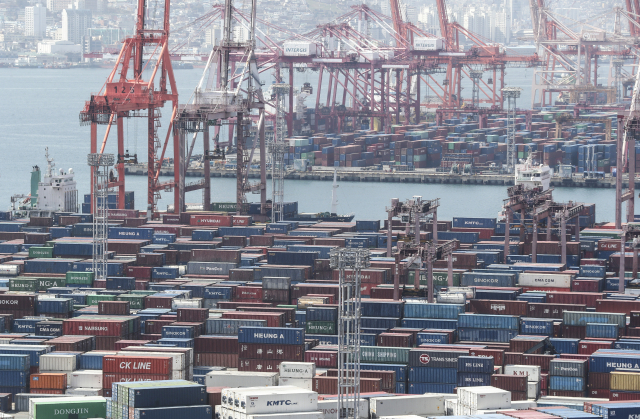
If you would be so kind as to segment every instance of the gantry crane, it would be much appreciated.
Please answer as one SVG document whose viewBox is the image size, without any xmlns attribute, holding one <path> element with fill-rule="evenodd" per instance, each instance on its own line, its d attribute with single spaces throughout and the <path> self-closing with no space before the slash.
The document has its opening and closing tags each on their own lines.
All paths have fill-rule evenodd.
<svg viewBox="0 0 640 419">
<path fill-rule="evenodd" d="M 172 122 L 178 108 L 178 93 L 169 52 L 170 8 L 170 0 L 164 0 L 163 20 L 159 23 L 147 18 L 147 1 L 138 0 L 137 16 L 135 32 L 131 38 L 126 38 L 115 65 L 101 91 L 97 94 L 91 96 L 80 113 L 80 123 L 91 125 L 91 153 L 104 153 L 111 129 L 115 122 L 117 129 L 117 149 L 118 158 L 116 166 L 118 177 L 109 182 L 109 188 L 116 188 L 118 192 L 118 208 L 125 208 L 125 163 L 136 161 L 125 149 L 124 133 L 124 119 L 130 117 L 147 118 L 148 180 L 147 211 L 150 217 L 156 212 L 160 191 L 174 191 L 174 211 L 178 213 L 182 205 L 180 201 L 181 194 L 182 170 L 174 169 L 174 181 L 159 183 L 160 171 L 170 139 L 173 133 L 173 159 L 175 164 L 182 162 L 183 150 L 177 134 L 170 123 L 165 136 L 159 137 L 160 119 L 160 111 L 168 101 L 172 104 Z M 100 149 L 97 142 L 97 125 L 106 125 L 106 131 Z M 149 80 L 142 79 L 144 69 L 153 69 Z M 131 61 L 133 66 L 129 74 Z M 92 197 L 95 191 L 91 188 Z"/>
</svg>

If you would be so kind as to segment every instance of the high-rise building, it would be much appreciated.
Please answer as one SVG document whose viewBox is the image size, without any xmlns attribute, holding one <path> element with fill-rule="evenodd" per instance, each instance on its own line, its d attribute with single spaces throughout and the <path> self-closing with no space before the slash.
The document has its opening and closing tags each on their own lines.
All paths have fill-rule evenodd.
<svg viewBox="0 0 640 419">
<path fill-rule="evenodd" d="M 32 36 L 38 39 L 40 39 L 44 37 L 46 33 L 46 8 L 40 4 L 36 4 L 32 6 L 25 7 L 25 36 Z"/>
<path fill-rule="evenodd" d="M 83 37 L 86 35 L 87 29 L 91 27 L 92 13 L 90 10 L 82 9 L 64 9 L 62 12 L 62 29 L 63 33 L 62 38 L 66 41 L 70 41 L 75 44 L 79 44 L 83 43 Z"/>
<path fill-rule="evenodd" d="M 64 9 L 69 7 L 71 0 L 46 0 L 46 8 L 50 11 L 54 13 L 60 12 Z"/>
</svg>

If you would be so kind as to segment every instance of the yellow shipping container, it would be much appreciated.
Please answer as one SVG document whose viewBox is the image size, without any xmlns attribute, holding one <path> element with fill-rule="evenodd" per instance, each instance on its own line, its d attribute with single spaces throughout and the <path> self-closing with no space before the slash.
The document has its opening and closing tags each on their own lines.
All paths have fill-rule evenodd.
<svg viewBox="0 0 640 419">
<path fill-rule="evenodd" d="M 610 390 L 627 391 L 640 391 L 640 373 L 630 372 L 621 372 L 615 371 L 610 373 Z"/>
</svg>

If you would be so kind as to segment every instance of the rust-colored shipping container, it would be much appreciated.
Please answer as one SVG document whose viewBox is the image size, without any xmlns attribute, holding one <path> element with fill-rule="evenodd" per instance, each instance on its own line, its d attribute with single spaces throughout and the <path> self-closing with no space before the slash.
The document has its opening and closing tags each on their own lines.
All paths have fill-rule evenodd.
<svg viewBox="0 0 640 419">
<path fill-rule="evenodd" d="M 528 376 L 520 376 L 500 374 L 495 374 L 491 376 L 491 386 L 501 389 L 506 390 L 513 392 L 526 392 L 528 384 Z"/>
<path fill-rule="evenodd" d="M 67 388 L 67 373 L 39 373 L 37 374 L 32 374 L 30 377 L 30 389 L 52 389 L 63 390 Z"/>
<path fill-rule="evenodd" d="M 585 397 L 587 392 L 583 391 L 572 391 L 548 390 L 548 396 L 555 397 Z"/>
<path fill-rule="evenodd" d="M 610 373 L 596 373 L 590 372 L 588 379 L 588 387 L 591 389 L 610 389 Z"/>
<path fill-rule="evenodd" d="M 172 320 L 162 320 L 153 319 L 145 321 L 145 334 L 162 334 L 162 327 L 173 324 L 175 322 Z"/>
<path fill-rule="evenodd" d="M 231 250 L 209 249 L 192 249 L 190 255 L 191 253 L 191 261 L 206 262 L 218 262 L 241 263 L 241 250 Z"/>
<path fill-rule="evenodd" d="M 247 237 L 243 236 L 223 236 L 222 239 L 222 245 L 225 246 L 233 246 L 246 247 L 247 241 Z"/>
<path fill-rule="evenodd" d="M 164 256 L 160 253 L 137 253 L 136 258 L 136 264 L 140 266 L 161 267 L 164 265 Z"/>
<path fill-rule="evenodd" d="M 289 304 L 290 300 L 290 289 L 263 289 L 263 294 L 262 301 L 267 302 L 281 304 Z"/>
<path fill-rule="evenodd" d="M 610 397 L 610 390 L 608 389 L 587 389 L 587 397 L 594 398 L 600 398 L 609 399 Z"/>
<path fill-rule="evenodd" d="M 544 343 L 547 337 L 543 336 L 537 337 L 533 336 L 521 337 L 516 336 L 510 340 L 509 345 L 509 352 L 526 353 L 524 352 L 538 354 L 543 353 L 545 347 Z M 533 349 L 533 348 L 537 346 L 537 349 Z"/>
<path fill-rule="evenodd" d="M 87 352 L 96 349 L 96 336 L 75 336 L 65 335 L 63 336 L 54 338 L 49 340 L 47 344 L 55 347 L 57 352 Z"/>
<path fill-rule="evenodd" d="M 470 302 L 470 311 L 480 314 L 507 315 L 527 316 L 528 314 L 527 308 L 529 304 L 525 301 L 507 300 L 482 300 L 472 299 Z"/>
<path fill-rule="evenodd" d="M 222 398 L 221 394 L 223 389 L 228 388 L 226 387 L 207 387 L 206 390 L 208 397 L 208 403 L 214 410 L 216 405 L 217 406 L 222 404 Z"/>
<path fill-rule="evenodd" d="M 106 336 L 112 336 L 125 337 L 129 332 L 127 320 L 117 320 L 109 319 L 91 320 L 80 317 L 79 318 L 67 319 L 63 321 L 63 335 L 83 335 Z"/>
<path fill-rule="evenodd" d="M 586 336 L 586 326 L 563 326 L 563 337 L 566 338 L 573 338 L 584 339 Z"/>
<path fill-rule="evenodd" d="M 234 301 L 245 299 L 262 301 L 263 291 L 261 286 L 237 286 Z"/>
<path fill-rule="evenodd" d="M 163 374 L 140 374 L 118 373 L 103 373 L 103 379 L 102 384 L 104 389 L 111 389 L 113 383 L 124 382 L 154 381 L 171 380 L 171 374 L 161 375 Z"/>
<path fill-rule="evenodd" d="M 195 366 L 219 366 L 231 368 L 238 368 L 239 362 L 239 357 L 237 353 L 229 353 L 225 354 L 219 353 L 195 353 Z"/>
<path fill-rule="evenodd" d="M 547 294 L 547 303 L 570 304 L 574 304 L 585 305 L 588 307 L 596 307 L 596 301 L 603 298 L 603 293 L 569 292 L 552 292 Z"/>
<path fill-rule="evenodd" d="M 108 351 L 115 350 L 117 341 L 121 340 L 121 337 L 109 336 L 95 336 L 95 350 L 106 350 Z"/>
<path fill-rule="evenodd" d="M 296 309 L 291 307 L 250 307 L 238 306 L 237 310 L 249 313 L 261 312 L 264 313 L 283 313 L 285 323 L 291 323 L 295 322 L 296 318 Z"/>
<path fill-rule="evenodd" d="M 614 300 L 616 299 L 598 299 L 595 304 L 596 312 L 617 313 L 623 313 L 629 315 L 633 311 L 640 311 L 640 301 Z"/>
<path fill-rule="evenodd" d="M 579 292 L 592 293 L 596 293 L 600 291 L 602 286 L 602 281 L 598 279 L 574 279 L 571 284 L 572 291 Z"/>
<path fill-rule="evenodd" d="M 252 312 L 222 312 L 222 318 L 235 319 L 245 319 L 266 320 L 268 327 L 285 327 L 285 313 Z"/>
<path fill-rule="evenodd" d="M 201 336 L 194 339 L 194 351 L 197 353 L 238 353 L 238 340 L 237 336 Z"/>
<path fill-rule="evenodd" d="M 315 363 L 317 367 L 324 368 L 338 368 L 338 351 L 312 350 L 307 350 L 304 355 L 305 362 L 311 362 Z"/>
<path fill-rule="evenodd" d="M 98 301 L 98 315 L 130 315 L 130 301 Z"/>
<path fill-rule="evenodd" d="M 562 304 L 540 303 L 528 303 L 528 317 L 541 318 L 563 319 L 563 311 L 586 311 L 586 305 L 582 304 Z"/>
<path fill-rule="evenodd" d="M 209 309 L 205 308 L 177 308 L 177 318 L 178 322 L 205 322 L 209 317 Z"/>
<path fill-rule="evenodd" d="M 233 226 L 233 217 L 219 214 L 201 214 L 197 215 L 191 215 L 189 219 L 189 224 L 192 226 L 200 226 L 229 227 Z"/>
<path fill-rule="evenodd" d="M 413 347 L 413 333 L 391 333 L 387 332 L 385 333 L 381 333 L 376 336 L 376 346 L 395 347 Z"/>
<path fill-rule="evenodd" d="M 107 356 L 103 357 L 103 372 L 107 373 L 134 374 L 144 374 L 167 375 L 172 373 L 172 357 L 152 357 L 121 355 L 116 355 L 114 356 Z"/>
<path fill-rule="evenodd" d="M 172 308 L 173 297 L 147 296 L 145 299 L 145 309 L 154 308 Z"/>
<path fill-rule="evenodd" d="M 514 401 L 527 401 L 528 399 L 528 392 L 521 392 L 511 391 L 511 400 Z"/>
<path fill-rule="evenodd" d="M 152 273 L 152 267 L 146 266 L 128 266 L 126 269 L 126 276 L 133 277 L 137 279 L 141 279 L 150 280 Z"/>
<path fill-rule="evenodd" d="M 635 401 L 640 400 L 640 392 L 615 391 L 611 390 L 610 392 L 609 399 L 612 401 Z"/>
<path fill-rule="evenodd" d="M 262 302 L 256 303 L 240 302 L 226 301 L 218 302 L 218 308 L 223 309 L 236 309 L 240 307 L 272 307 L 273 305 L 269 303 Z"/>
<path fill-rule="evenodd" d="M 338 377 L 317 376 L 312 378 L 312 390 L 320 394 L 338 394 Z M 361 392 L 374 392 L 381 391 L 381 378 L 361 378 L 360 385 Z"/>
<path fill-rule="evenodd" d="M 243 343 L 238 345 L 236 348 L 241 358 L 246 359 L 282 360 L 295 361 L 305 361 L 305 345 L 291 345 Z"/>
<path fill-rule="evenodd" d="M 282 361 L 280 360 L 254 359 L 238 359 L 238 370 L 241 371 L 266 372 L 275 372 L 279 371 L 279 366 Z"/>
<path fill-rule="evenodd" d="M 590 355 L 600 349 L 611 349 L 613 346 L 613 341 L 595 340 L 581 340 L 578 345 L 578 354 Z"/>
</svg>

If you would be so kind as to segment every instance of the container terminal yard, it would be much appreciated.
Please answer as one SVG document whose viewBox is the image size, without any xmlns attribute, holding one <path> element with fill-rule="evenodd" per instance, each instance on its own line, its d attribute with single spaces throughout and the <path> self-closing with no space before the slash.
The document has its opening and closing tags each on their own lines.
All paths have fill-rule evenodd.
<svg viewBox="0 0 640 419">
<path fill-rule="evenodd" d="M 446 417 L 464 419 L 635 419 L 640 417 L 640 294 L 638 271 L 640 228 L 634 209 L 640 91 L 640 71 L 637 67 L 640 4 L 631 0 L 607 18 L 616 22 L 611 32 L 588 23 L 566 23 L 541 0 L 530 1 L 536 55 L 512 55 L 504 46 L 488 43 L 449 18 L 445 0 L 437 0 L 439 37 L 404 20 L 400 1 L 390 0 L 391 18 L 360 4 L 334 22 L 300 35 L 258 19 L 256 0 L 241 11 L 227 0 L 192 25 L 221 22 L 218 38 L 192 95 L 178 94 L 171 61 L 180 55 L 170 43 L 170 0 L 147 11 L 147 2 L 139 0 L 134 34 L 126 40 L 102 89 L 88 96 L 79 116 L 87 131 L 91 189 L 79 197 L 73 171 L 56 170 L 48 151 L 46 172 L 34 166 L 30 194 L 12 196 L 12 209 L 0 215 L 0 417 L 39 419 L 408 419 Z M 337 214 L 338 170 L 342 179 L 503 184 L 507 192 L 499 218 L 479 218 L 471 203 L 450 220 L 437 217 L 442 201 L 423 188 L 412 196 L 389 199 L 386 220 L 365 220 Z M 299 214 L 296 199 L 286 195 L 284 178 L 314 176 L 335 182 L 332 210 L 325 214 Z M 615 187 L 615 219 L 596 224 L 596 203 L 554 200 L 554 186 Z M 518 108 L 521 89 L 507 85 L 506 68 L 533 67 L 532 111 Z M 136 117 L 147 126 L 145 166 L 125 146 L 125 122 Z M 236 176 L 235 203 L 213 202 L 211 176 Z M 128 175 L 146 174 L 149 188 L 140 207 L 126 187 Z M 295 86 L 294 72 L 318 71 L 318 85 Z M 382 43 L 370 36 L 372 26 L 390 33 L 391 43 Z M 609 61 L 610 80 L 604 85 L 598 77 L 599 62 Z M 202 204 L 187 205 L 185 193 L 202 190 Z M 162 194 L 170 193 L 174 202 L 166 211 L 157 204 Z M 274 30 L 291 37 L 274 43 L 266 33 Z M 437 103 L 421 100 L 425 89 L 437 97 Z M 306 108 L 303 96 L 315 99 L 315 107 Z M 463 94 L 463 80 L 473 83 Z"/>
</svg>

